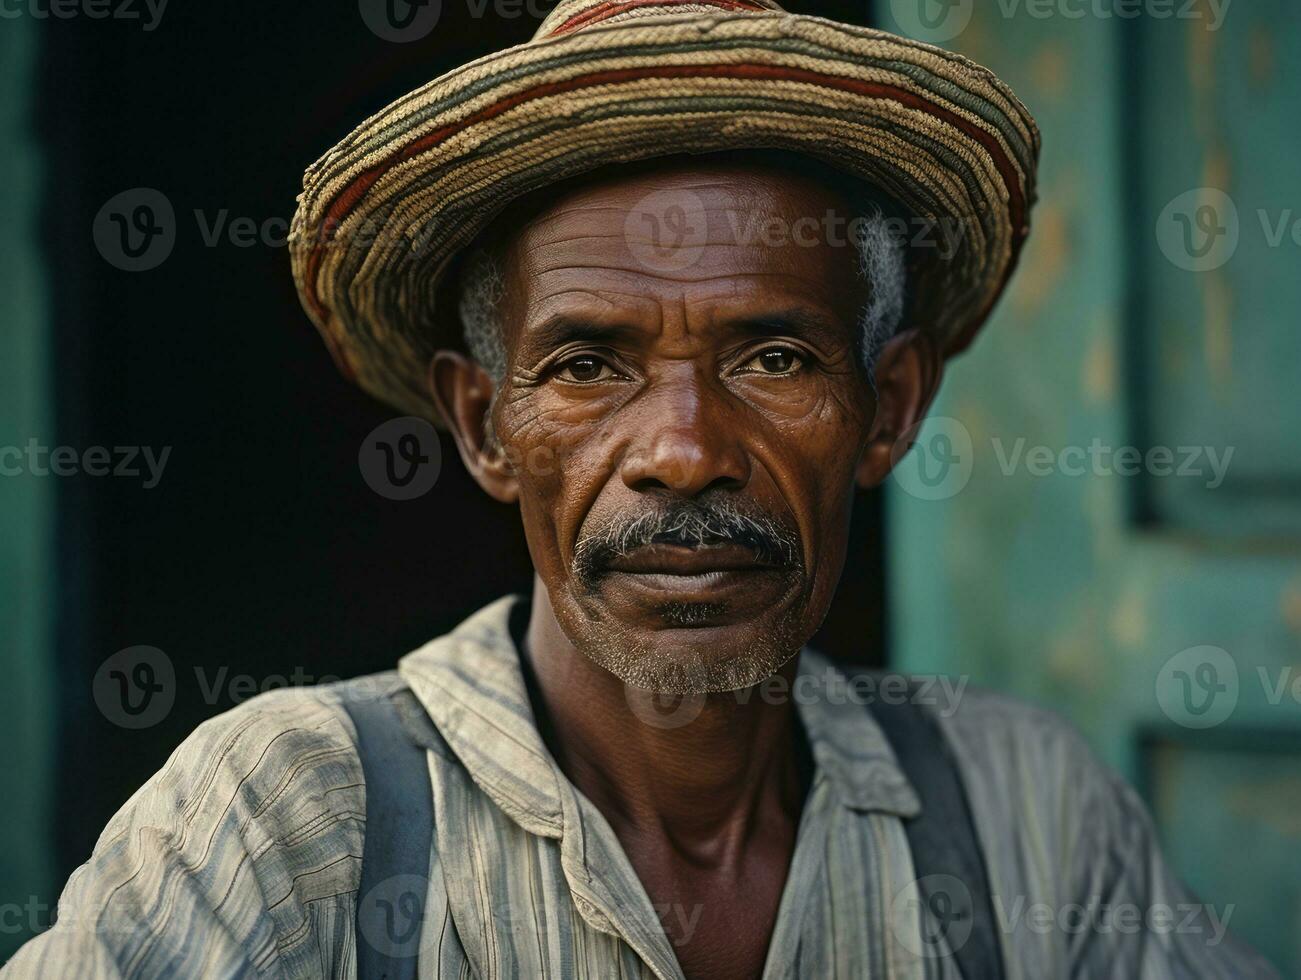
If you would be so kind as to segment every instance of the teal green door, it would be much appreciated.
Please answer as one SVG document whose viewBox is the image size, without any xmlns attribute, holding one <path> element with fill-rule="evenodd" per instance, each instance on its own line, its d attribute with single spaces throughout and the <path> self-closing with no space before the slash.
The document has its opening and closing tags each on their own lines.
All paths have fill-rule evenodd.
<svg viewBox="0 0 1301 980">
<path fill-rule="evenodd" d="M 40 240 L 39 214 L 42 162 L 37 149 L 32 98 L 37 62 L 36 31 L 31 18 L 19 17 L 0 28 L 0 144 L 6 148 L 0 159 L 0 287 L 0 619 L 6 626 L 0 646 L 0 668 L 6 681 L 0 689 L 0 731 L 6 755 L 1 786 L 6 801 L 0 855 L 0 964 L 37 930 L 49 927 L 52 865 L 50 793 L 54 732 L 48 721 L 53 692 L 50 543 L 53 536 L 54 480 L 23 471 L 14 453 L 33 439 L 52 445 L 44 269 L 33 243 Z"/>
<path fill-rule="evenodd" d="M 889 493 L 893 663 L 907 670 L 959 673 L 1058 709 L 1081 727 L 1103 757 L 1137 784 L 1151 805 L 1168 857 L 1203 900 L 1232 915 L 1229 926 L 1293 976 L 1301 974 L 1301 381 L 1301 11 L 1293 0 L 1187 3 L 890 0 L 883 19 L 990 64 L 1025 98 L 1044 129 L 1041 198 L 1026 255 L 1009 295 L 973 351 L 953 363 L 935 412 Z"/>
</svg>

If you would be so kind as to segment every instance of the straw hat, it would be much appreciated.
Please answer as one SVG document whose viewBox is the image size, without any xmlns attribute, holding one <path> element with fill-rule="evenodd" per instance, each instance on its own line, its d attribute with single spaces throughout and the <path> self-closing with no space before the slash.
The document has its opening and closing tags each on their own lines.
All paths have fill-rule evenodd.
<svg viewBox="0 0 1301 980">
<path fill-rule="evenodd" d="M 993 73 L 953 53 L 888 33 L 785 12 L 770 0 L 561 0 L 529 42 L 491 54 L 432 81 L 373 115 L 307 170 L 289 240 L 294 276 L 302 302 L 345 375 L 399 411 L 437 419 L 425 380 L 432 352 L 461 345 L 456 309 L 433 307 L 451 260 L 511 202 L 531 191 L 608 165 L 672 154 L 769 147 L 811 155 L 876 185 L 919 219 L 961 232 L 956 252 L 931 250 L 912 264 L 908 322 L 932 332 L 948 355 L 967 347 L 1003 290 L 1028 231 L 1039 145 L 1038 129 L 1026 108 Z"/>
</svg>

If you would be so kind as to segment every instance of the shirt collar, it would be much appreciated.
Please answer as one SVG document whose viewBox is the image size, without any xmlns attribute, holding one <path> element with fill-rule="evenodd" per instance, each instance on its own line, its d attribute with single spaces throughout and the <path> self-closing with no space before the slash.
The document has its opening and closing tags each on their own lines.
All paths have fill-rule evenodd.
<svg viewBox="0 0 1301 980">
<path fill-rule="evenodd" d="M 846 805 L 858 810 L 889 812 L 901 817 L 914 817 L 921 811 L 920 799 L 902 769 L 883 731 L 863 701 L 863 696 L 840 668 L 815 650 L 806 648 L 802 651 L 798 672 L 790 690 L 807 733 L 815 761 L 835 785 Z"/>
<path fill-rule="evenodd" d="M 531 833 L 559 839 L 563 830 L 562 788 L 565 778 L 539 734 L 508 623 L 511 609 L 522 598 L 514 596 L 500 599 L 471 616 L 450 633 L 436 639 L 401 659 L 399 670 L 449 746 L 474 780 L 500 809 Z M 920 813 L 920 803 L 877 722 L 854 694 L 844 674 L 825 657 L 807 648 L 802 654 L 797 676 L 787 692 L 796 702 L 819 772 L 831 781 L 845 805 L 857 810 L 884 811 L 906 818 Z"/>
</svg>

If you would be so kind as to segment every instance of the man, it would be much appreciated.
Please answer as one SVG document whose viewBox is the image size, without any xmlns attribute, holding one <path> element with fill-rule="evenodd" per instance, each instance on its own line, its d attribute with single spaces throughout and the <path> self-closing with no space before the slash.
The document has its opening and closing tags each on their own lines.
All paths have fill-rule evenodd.
<svg viewBox="0 0 1301 980">
<path fill-rule="evenodd" d="M 117 815 L 62 895 L 57 925 L 18 954 L 7 976 L 951 977 L 1235 977 L 1272 975 L 1268 967 L 1229 939 L 1215 911 L 1194 905 L 1165 867 L 1140 802 L 1051 714 L 967 690 L 940 716 L 905 691 L 895 710 L 844 696 L 848 679 L 805 645 L 826 612 L 843 565 L 853 493 L 880 484 L 938 388 L 944 359 L 969 341 L 1003 288 L 1027 230 L 1038 135 L 1026 110 L 985 70 L 933 48 L 743 0 L 569 0 L 546 19 L 534 42 L 460 69 L 376 115 L 309 170 L 295 228 L 294 269 L 306 305 L 344 371 L 394 407 L 441 422 L 484 491 L 519 508 L 537 574 L 531 598 L 503 598 L 375 678 L 263 695 L 201 726 Z M 961 234 L 901 235 L 918 224 Z"/>
</svg>

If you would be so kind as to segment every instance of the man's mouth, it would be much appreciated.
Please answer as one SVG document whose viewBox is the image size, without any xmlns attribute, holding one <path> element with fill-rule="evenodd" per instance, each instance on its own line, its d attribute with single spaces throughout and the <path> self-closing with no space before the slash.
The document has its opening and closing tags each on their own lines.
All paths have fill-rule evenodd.
<svg viewBox="0 0 1301 980">
<path fill-rule="evenodd" d="M 717 602 L 731 592 L 755 586 L 760 578 L 772 577 L 781 570 L 775 566 L 760 560 L 752 550 L 743 546 L 724 543 L 693 547 L 655 543 L 610 559 L 606 567 L 607 574 L 619 577 L 624 584 L 682 602 Z"/>
<path fill-rule="evenodd" d="M 772 566 L 760 561 L 751 549 L 734 544 L 715 544 L 700 546 L 689 546 L 655 543 L 611 559 L 607 566 L 610 570 L 632 574 L 651 574 L 692 577 L 722 572 L 771 570 Z"/>
<path fill-rule="evenodd" d="M 629 622 L 650 617 L 685 625 L 711 625 L 753 618 L 787 600 L 802 577 L 796 528 L 753 504 L 721 494 L 706 500 L 677 501 L 654 510 L 618 513 L 594 522 L 576 542 L 573 569 L 578 583 L 589 596 L 599 595 L 610 613 Z"/>
</svg>

